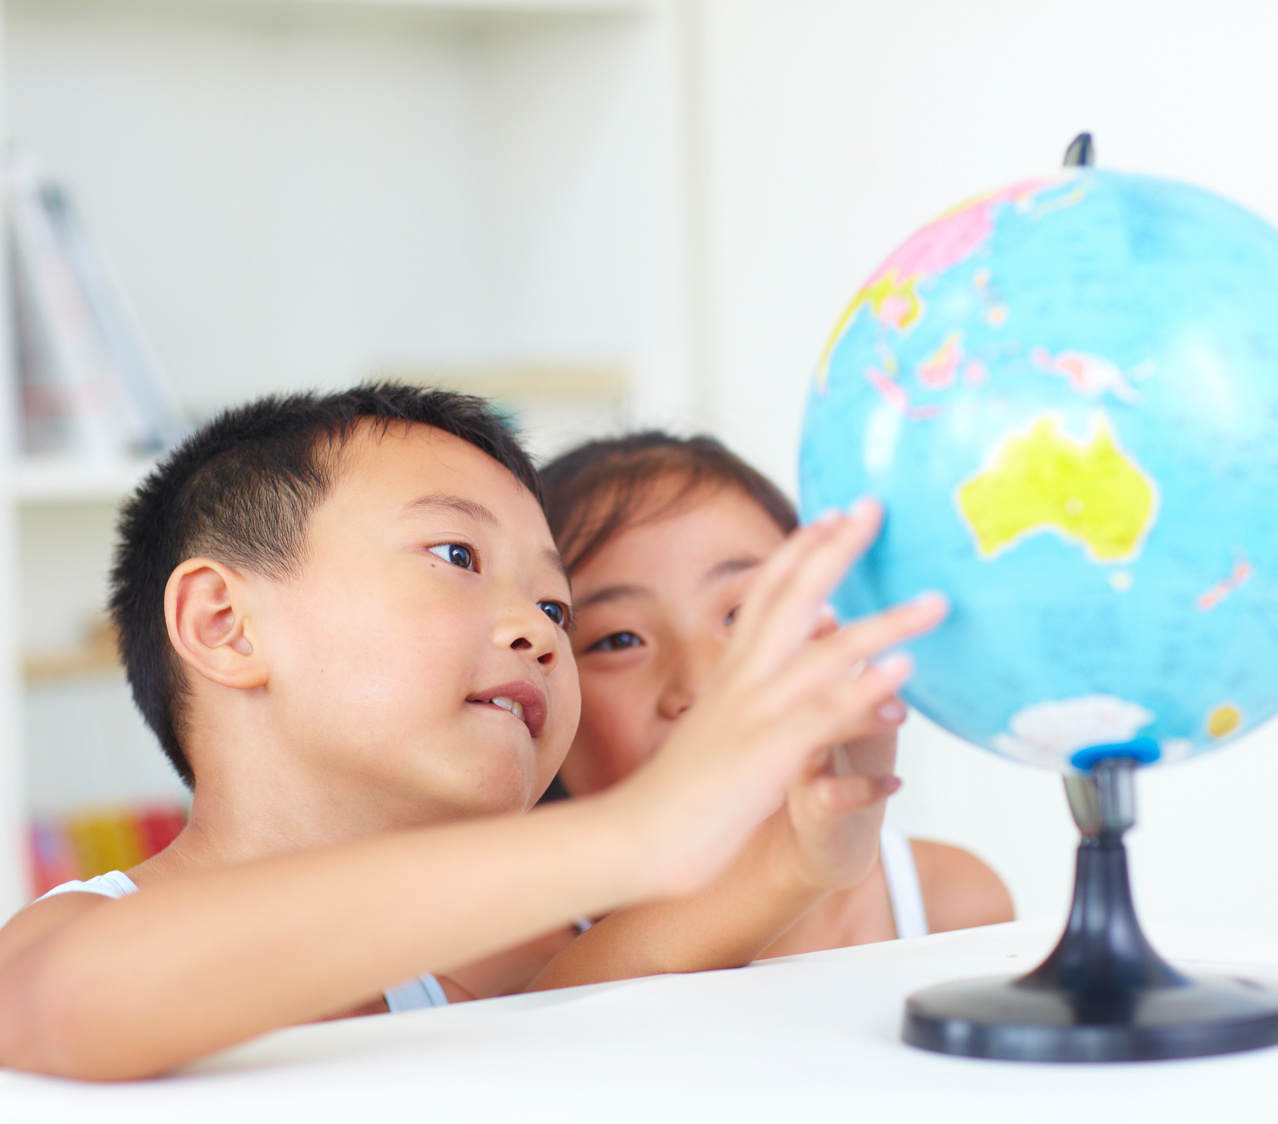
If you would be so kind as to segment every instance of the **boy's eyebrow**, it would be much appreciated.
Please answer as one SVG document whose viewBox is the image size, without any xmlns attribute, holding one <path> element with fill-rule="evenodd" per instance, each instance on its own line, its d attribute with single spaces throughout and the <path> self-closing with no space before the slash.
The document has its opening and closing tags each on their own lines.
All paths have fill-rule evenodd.
<svg viewBox="0 0 1278 1124">
<path fill-rule="evenodd" d="M 739 573 L 759 566 L 762 562 L 761 558 L 750 556 L 743 556 L 725 560 L 710 568 L 704 575 L 702 580 L 703 584 L 711 584 Z"/>
<path fill-rule="evenodd" d="M 574 603 L 574 609 L 578 612 L 592 605 L 635 597 L 651 596 L 651 591 L 645 587 L 631 584 L 620 584 L 604 587 L 596 591 L 586 598 Z"/>
<path fill-rule="evenodd" d="M 543 556 L 547 563 L 563 576 L 565 582 L 571 591 L 571 580 L 565 563 L 560 553 L 555 549 L 548 547 L 543 550 Z"/>
<path fill-rule="evenodd" d="M 454 495 L 443 493 L 435 493 L 416 498 L 406 504 L 404 510 L 405 514 L 434 509 L 441 509 L 459 514 L 475 521 L 491 525 L 498 525 L 498 520 L 494 513 L 484 505 Z"/>
</svg>

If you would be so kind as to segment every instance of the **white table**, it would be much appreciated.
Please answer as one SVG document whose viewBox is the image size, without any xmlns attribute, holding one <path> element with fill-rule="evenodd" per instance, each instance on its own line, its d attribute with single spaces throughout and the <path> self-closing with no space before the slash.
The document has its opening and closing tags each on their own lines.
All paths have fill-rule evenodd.
<svg viewBox="0 0 1278 1124">
<path fill-rule="evenodd" d="M 285 1030 L 223 1053 L 167 1080 L 99 1087 L 0 1072 L 0 1120 L 246 1124 L 250 1121 L 601 1121 L 731 1121 L 1004 1122 L 1233 1122 L 1278 1120 L 1278 1048 L 1210 1059 L 1092 1066 L 1034 1065 L 949 1058 L 908 1048 L 898 1040 L 903 999 L 913 989 L 954 977 L 1027 970 L 1050 949 L 1057 925 L 1019 923 L 771 961 L 740 970 L 642 980 Z M 1239 973 L 1278 982 L 1278 938 L 1155 928 L 1151 935 L 1162 953 L 1193 972 Z"/>
</svg>

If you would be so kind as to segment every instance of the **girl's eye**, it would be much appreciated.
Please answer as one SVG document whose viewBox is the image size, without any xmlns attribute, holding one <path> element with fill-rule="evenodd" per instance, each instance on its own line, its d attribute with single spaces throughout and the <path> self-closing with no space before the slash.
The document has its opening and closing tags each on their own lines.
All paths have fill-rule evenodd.
<svg viewBox="0 0 1278 1124">
<path fill-rule="evenodd" d="M 620 631 L 608 635 L 597 641 L 586 650 L 606 652 L 623 650 L 643 646 L 643 640 L 636 634 L 629 631 Z"/>
<path fill-rule="evenodd" d="M 552 600 L 538 601 L 538 605 L 547 616 L 560 628 L 568 629 L 571 618 L 570 609 L 564 603 Z"/>
<path fill-rule="evenodd" d="M 429 552 L 451 564 L 463 569 L 472 571 L 476 569 L 474 555 L 470 548 L 458 543 L 446 543 L 428 548 Z"/>
<path fill-rule="evenodd" d="M 727 615 L 724 620 L 724 627 L 731 627 L 734 623 L 740 608 L 740 606 L 733 608 Z"/>
</svg>

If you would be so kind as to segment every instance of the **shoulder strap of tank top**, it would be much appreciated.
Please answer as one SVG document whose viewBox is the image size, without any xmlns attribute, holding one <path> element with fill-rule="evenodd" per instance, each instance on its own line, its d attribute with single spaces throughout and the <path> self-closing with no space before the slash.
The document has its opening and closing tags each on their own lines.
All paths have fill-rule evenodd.
<svg viewBox="0 0 1278 1124">
<path fill-rule="evenodd" d="M 395 1013 L 429 1007 L 448 1006 L 448 999 L 437 979 L 432 974 L 425 974 L 403 984 L 383 992 L 389 1011 Z"/>
<path fill-rule="evenodd" d="M 880 846 L 882 862 L 898 938 L 906 938 L 927 935 L 929 931 L 924 904 L 910 842 L 901 832 L 886 827 L 881 830 Z"/>
</svg>

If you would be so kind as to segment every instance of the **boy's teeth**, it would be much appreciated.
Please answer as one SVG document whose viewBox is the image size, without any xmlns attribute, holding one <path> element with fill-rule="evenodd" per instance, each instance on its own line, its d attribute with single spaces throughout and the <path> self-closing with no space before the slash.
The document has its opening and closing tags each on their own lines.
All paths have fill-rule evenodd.
<svg viewBox="0 0 1278 1124">
<path fill-rule="evenodd" d="M 524 709 L 523 704 L 507 697 L 496 697 L 490 700 L 492 704 L 498 706 L 511 712 L 520 720 L 524 720 Z"/>
</svg>

